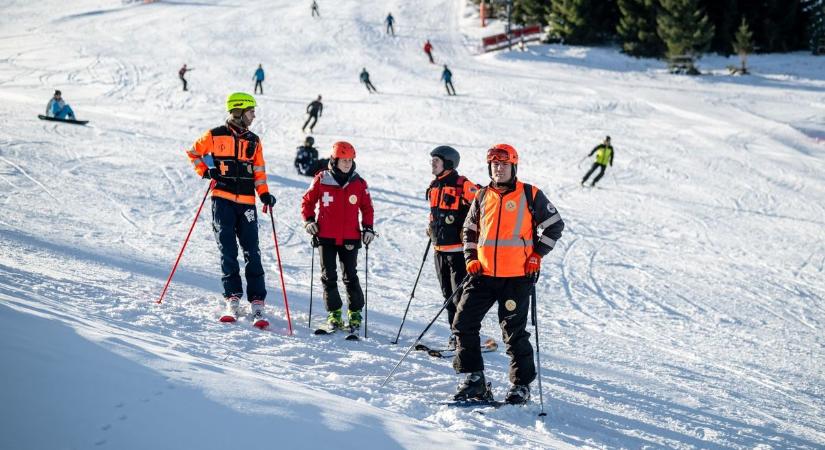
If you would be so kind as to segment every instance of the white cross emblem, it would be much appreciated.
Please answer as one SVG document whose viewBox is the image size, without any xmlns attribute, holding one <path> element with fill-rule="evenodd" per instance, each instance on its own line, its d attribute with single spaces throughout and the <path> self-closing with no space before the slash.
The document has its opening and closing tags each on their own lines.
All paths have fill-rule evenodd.
<svg viewBox="0 0 825 450">
<path fill-rule="evenodd" d="M 333 201 L 333 197 L 328 193 L 330 192 L 324 192 L 322 199 L 323 205 L 324 207 L 328 207 L 331 202 Z"/>
</svg>

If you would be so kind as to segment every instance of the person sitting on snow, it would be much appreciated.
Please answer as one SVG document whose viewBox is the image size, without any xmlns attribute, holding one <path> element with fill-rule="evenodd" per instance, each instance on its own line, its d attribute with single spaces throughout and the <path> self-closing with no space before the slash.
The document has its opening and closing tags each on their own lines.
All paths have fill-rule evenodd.
<svg viewBox="0 0 825 450">
<path fill-rule="evenodd" d="M 63 120 L 67 119 L 72 120 L 76 120 L 75 115 L 71 107 L 67 104 L 66 104 L 62 98 L 62 94 L 60 90 L 55 90 L 53 97 L 47 104 L 46 113 L 46 117 L 52 117 Z"/>
</svg>

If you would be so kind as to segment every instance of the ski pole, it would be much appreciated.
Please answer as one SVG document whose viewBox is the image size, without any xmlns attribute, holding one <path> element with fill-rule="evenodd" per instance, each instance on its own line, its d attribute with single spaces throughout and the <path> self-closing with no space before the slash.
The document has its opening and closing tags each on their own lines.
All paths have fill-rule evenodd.
<svg viewBox="0 0 825 450">
<path fill-rule="evenodd" d="M 417 285 L 431 245 L 431 238 L 428 240 L 424 255 L 416 278 L 402 319 L 396 338 L 391 344 L 397 344 L 407 315 L 412 302 Z"/>
<path fill-rule="evenodd" d="M 365 244 L 365 298 L 364 313 L 364 337 L 367 338 L 368 316 L 368 286 L 369 264 L 369 244 Z"/>
<path fill-rule="evenodd" d="M 313 299 L 314 273 L 314 269 L 315 241 L 314 236 L 311 243 L 312 249 L 311 270 L 310 293 L 309 309 L 308 328 L 311 329 L 311 322 Z"/>
<path fill-rule="evenodd" d="M 265 205 L 264 210 L 265 214 L 268 210 L 270 216 L 277 257 L 281 283 L 285 307 L 288 325 L 288 331 L 289 335 L 293 335 L 290 313 L 285 285 L 284 281 L 283 272 L 277 237 L 275 226 L 275 221 L 273 213 L 273 208 Z"/>
<path fill-rule="evenodd" d="M 380 387 L 384 387 L 394 373 L 403 361 L 428 331 L 448 305 L 458 293 L 463 291 L 464 286 L 471 280 L 471 276 L 467 275 L 453 293 L 443 304 L 434 318 L 429 323 L 413 343 L 407 350 L 402 357 L 394 367 L 380 386 Z"/>
<path fill-rule="evenodd" d="M 194 219 L 182 246 L 165 285 L 159 298 L 156 302 L 157 304 L 161 304 L 169 286 L 184 251 L 187 245 L 192 232 L 196 224 L 204 204 L 209 193 L 214 187 L 217 181 L 213 180 L 210 183 L 201 203 L 197 211 Z"/>
<path fill-rule="evenodd" d="M 539 417 L 543 417 L 547 415 L 544 410 L 543 396 L 540 355 L 539 336 L 539 332 L 537 320 L 537 312 L 536 289 L 535 285 L 538 280 L 538 274 L 534 279 L 531 294 L 531 319 L 535 329 L 536 354 L 538 373 L 538 378 L 540 401 L 540 410 Z"/>
</svg>

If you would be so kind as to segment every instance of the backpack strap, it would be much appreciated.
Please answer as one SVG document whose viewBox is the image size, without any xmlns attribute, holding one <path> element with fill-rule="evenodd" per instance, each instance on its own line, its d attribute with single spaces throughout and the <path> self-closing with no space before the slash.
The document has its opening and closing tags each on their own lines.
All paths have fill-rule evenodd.
<svg viewBox="0 0 825 450">
<path fill-rule="evenodd" d="M 535 216 L 535 211 L 534 206 L 535 198 L 534 187 L 527 183 L 523 183 L 526 200 L 526 204 L 531 216 L 531 220 L 534 239 L 537 233 L 537 226 Z"/>
<path fill-rule="evenodd" d="M 463 186 L 467 179 L 465 176 L 460 176 L 457 178 L 456 185 L 456 193 L 457 199 L 460 203 L 463 198 L 464 190 Z"/>
</svg>

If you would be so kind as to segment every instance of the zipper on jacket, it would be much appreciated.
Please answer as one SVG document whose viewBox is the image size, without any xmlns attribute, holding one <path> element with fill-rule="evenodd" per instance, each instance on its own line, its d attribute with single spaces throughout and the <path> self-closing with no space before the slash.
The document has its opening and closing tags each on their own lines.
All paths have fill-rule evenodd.
<svg viewBox="0 0 825 450">
<path fill-rule="evenodd" d="M 500 226 L 500 222 L 502 207 L 503 199 L 504 195 L 495 192 L 500 196 L 498 208 L 498 215 L 496 233 L 495 237 L 496 243 L 494 247 L 493 272 L 493 277 L 495 277 L 497 273 L 497 255 L 499 236 Z"/>
</svg>

